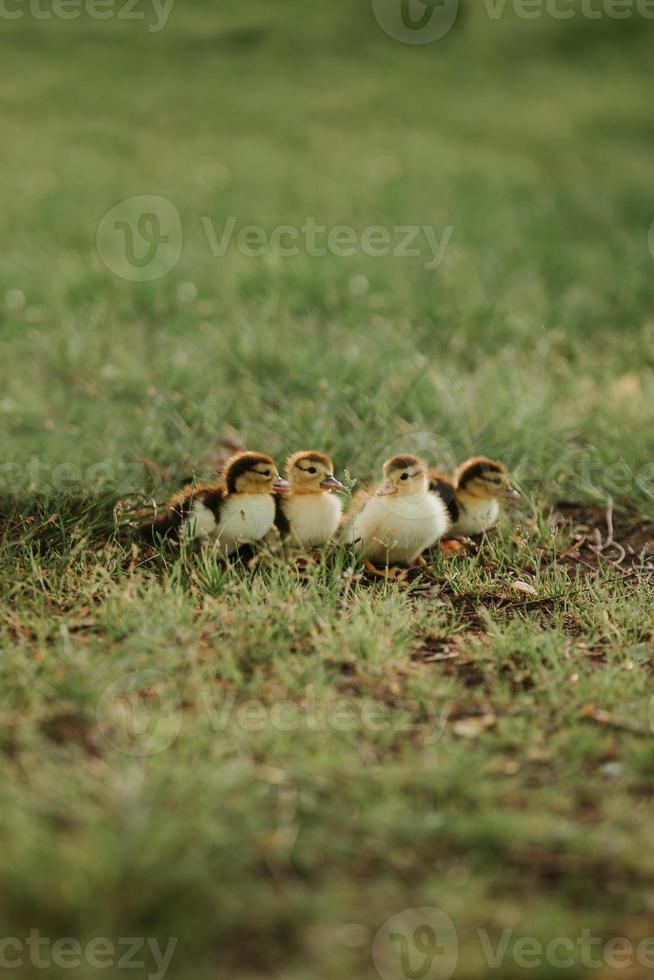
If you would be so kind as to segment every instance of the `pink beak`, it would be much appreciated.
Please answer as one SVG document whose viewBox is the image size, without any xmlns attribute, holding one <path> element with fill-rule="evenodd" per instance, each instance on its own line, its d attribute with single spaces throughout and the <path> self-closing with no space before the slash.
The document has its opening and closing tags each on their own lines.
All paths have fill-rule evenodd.
<svg viewBox="0 0 654 980">
<path fill-rule="evenodd" d="M 326 490 L 336 490 L 345 491 L 343 484 L 336 480 L 332 474 L 327 474 L 323 479 L 320 484 L 320 488 Z"/>
<path fill-rule="evenodd" d="M 385 482 L 376 492 L 378 496 L 394 494 L 398 492 L 397 486 L 390 482 Z"/>
<path fill-rule="evenodd" d="M 278 477 L 274 482 L 272 486 L 273 492 L 283 493 L 289 491 L 290 485 L 288 481 L 281 477 Z"/>
</svg>

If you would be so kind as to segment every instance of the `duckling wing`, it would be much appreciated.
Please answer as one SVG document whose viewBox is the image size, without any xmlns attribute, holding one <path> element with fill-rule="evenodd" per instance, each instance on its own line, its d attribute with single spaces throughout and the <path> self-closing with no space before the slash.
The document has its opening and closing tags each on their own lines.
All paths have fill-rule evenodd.
<svg viewBox="0 0 654 980">
<path fill-rule="evenodd" d="M 284 497 L 280 494 L 276 494 L 274 498 L 275 508 L 275 516 L 274 523 L 281 537 L 283 541 L 290 533 L 290 524 L 284 508 Z"/>
<path fill-rule="evenodd" d="M 388 513 L 382 502 L 382 498 L 376 496 L 376 486 L 368 494 L 358 511 L 354 515 L 350 527 L 348 541 L 360 548 L 367 550 L 371 541 L 384 536 L 384 526 L 387 521 Z"/>
<path fill-rule="evenodd" d="M 211 512 L 215 520 L 219 517 L 221 502 L 225 492 L 224 487 L 219 483 L 191 484 L 184 487 L 170 498 L 159 516 L 144 526 L 143 531 L 147 537 L 155 540 L 157 536 L 167 536 L 178 538 L 183 527 L 194 509 L 196 502 L 199 502 Z"/>
<path fill-rule="evenodd" d="M 225 486 L 221 484 L 210 484 L 203 487 L 201 492 L 195 494 L 193 499 L 194 503 L 198 503 L 212 514 L 216 523 L 220 522 L 224 502 L 227 496 L 227 491 Z"/>
<path fill-rule="evenodd" d="M 429 478 L 429 487 L 430 491 L 440 497 L 447 509 L 453 526 L 459 520 L 459 507 L 456 498 L 456 489 L 452 480 L 447 476 L 436 471 L 430 471 Z"/>
<path fill-rule="evenodd" d="M 169 519 L 174 522 L 175 530 L 178 537 L 183 536 L 190 540 L 205 540 L 213 535 L 220 519 L 223 505 L 227 493 L 225 487 L 220 483 L 206 483 L 187 486 L 170 500 L 168 507 Z"/>
<path fill-rule="evenodd" d="M 351 544 L 355 541 L 358 533 L 355 529 L 355 524 L 358 524 L 358 518 L 367 503 L 374 494 L 376 487 L 359 490 L 354 496 L 351 506 L 343 517 L 341 523 L 341 527 L 340 538 L 344 543 Z"/>
</svg>

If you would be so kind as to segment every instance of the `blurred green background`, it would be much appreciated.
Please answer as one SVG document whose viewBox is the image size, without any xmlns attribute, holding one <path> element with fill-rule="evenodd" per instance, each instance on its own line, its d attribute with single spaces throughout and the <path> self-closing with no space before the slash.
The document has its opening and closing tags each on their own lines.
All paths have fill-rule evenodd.
<svg viewBox="0 0 654 980">
<path fill-rule="evenodd" d="M 538 494 L 578 490 L 603 501 L 607 494 L 649 508 L 652 490 L 651 452 L 654 261 L 647 244 L 654 208 L 651 180 L 652 120 L 650 89 L 652 22 L 641 17 L 586 19 L 577 3 L 573 19 L 522 19 L 509 4 L 497 20 L 468 1 L 447 36 L 426 45 L 399 44 L 381 30 L 369 2 L 212 4 L 192 2 L 173 7 L 164 28 L 142 0 L 143 20 L 18 20 L 2 23 L 4 176 L 0 189 L 2 325 L 2 422 L 12 463 L 8 488 L 52 486 L 48 465 L 106 463 L 114 471 L 143 455 L 193 468 L 230 423 L 250 444 L 281 452 L 321 443 L 360 479 L 367 479 L 385 445 L 411 431 L 434 434 L 417 447 L 444 460 L 478 450 L 506 458 Z M 242 227 L 302 226 L 308 216 L 325 227 L 431 225 L 438 238 L 450 227 L 449 246 L 438 269 L 424 268 L 429 257 L 349 256 L 247 257 L 233 244 L 223 257 L 212 256 L 203 219 L 220 235 L 230 216 Z M 184 237 L 180 260 L 172 272 L 152 282 L 132 283 L 114 274 L 97 255 L 96 234 L 103 216 L 120 201 L 140 194 L 165 197 L 180 214 Z M 126 478 L 71 469 L 67 486 L 74 491 L 109 480 L 123 487 Z M 137 488 L 148 476 L 135 471 L 126 483 Z M 43 473 L 23 465 L 35 453 Z"/>
</svg>

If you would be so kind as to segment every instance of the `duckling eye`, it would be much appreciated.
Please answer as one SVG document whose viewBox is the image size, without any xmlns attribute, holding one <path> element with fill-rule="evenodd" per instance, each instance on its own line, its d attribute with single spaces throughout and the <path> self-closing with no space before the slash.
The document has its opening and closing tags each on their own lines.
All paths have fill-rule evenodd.
<svg viewBox="0 0 654 980">
<path fill-rule="evenodd" d="M 265 470 L 267 471 L 259 471 L 264 478 L 269 478 L 270 476 L 271 475 L 269 470 Z"/>
<path fill-rule="evenodd" d="M 313 475 L 316 474 L 317 470 L 316 467 L 312 466 L 307 469 L 307 471 L 308 473 Z"/>
<path fill-rule="evenodd" d="M 407 473 L 403 473 L 401 476 L 401 480 L 406 480 L 408 479 L 408 475 Z"/>
</svg>

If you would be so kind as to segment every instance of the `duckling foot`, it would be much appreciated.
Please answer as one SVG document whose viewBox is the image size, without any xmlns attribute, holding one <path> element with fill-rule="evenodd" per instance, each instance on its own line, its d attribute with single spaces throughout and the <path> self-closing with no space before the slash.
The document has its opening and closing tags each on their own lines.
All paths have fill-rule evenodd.
<svg viewBox="0 0 654 980">
<path fill-rule="evenodd" d="M 315 552 L 303 552 L 295 555 L 294 560 L 298 563 L 303 563 L 305 564 L 316 561 L 318 557 Z"/>
<path fill-rule="evenodd" d="M 389 580 L 393 580 L 401 577 L 406 574 L 406 570 L 395 566 L 389 566 L 383 569 L 376 567 L 368 558 L 364 558 L 364 567 L 369 574 Z"/>
<path fill-rule="evenodd" d="M 448 557 L 465 552 L 465 543 L 455 539 L 448 539 L 440 541 L 440 547 L 443 554 Z"/>
<path fill-rule="evenodd" d="M 414 561 L 411 567 L 412 570 L 417 570 L 419 569 L 425 572 L 433 572 L 433 566 L 420 554 Z"/>
<path fill-rule="evenodd" d="M 319 564 L 321 557 L 320 552 L 316 551 L 306 553 L 295 556 L 294 561 L 297 568 L 302 571 L 307 570 L 308 568 Z"/>
</svg>

